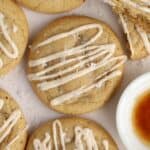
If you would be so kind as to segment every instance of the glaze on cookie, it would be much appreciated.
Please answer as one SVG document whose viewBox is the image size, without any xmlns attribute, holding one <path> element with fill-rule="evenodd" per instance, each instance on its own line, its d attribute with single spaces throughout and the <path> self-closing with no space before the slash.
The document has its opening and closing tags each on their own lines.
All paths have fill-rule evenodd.
<svg viewBox="0 0 150 150">
<path fill-rule="evenodd" d="M 128 43 L 129 41 L 129 46 L 131 53 L 131 59 L 135 60 L 140 59 L 149 55 L 150 55 L 150 33 L 147 32 L 138 25 L 133 23 L 127 16 L 123 15 L 120 14 L 120 18 L 125 34 L 126 32 Z"/>
<path fill-rule="evenodd" d="M 0 90 L 0 149 L 3 150 L 24 150 L 27 138 L 27 125 L 23 114 L 18 105 L 9 94 L 1 89 Z"/>
<path fill-rule="evenodd" d="M 90 120 L 88 120 L 80 118 L 61 118 L 56 120 L 50 121 L 47 123 L 43 125 L 36 130 L 34 132 L 29 139 L 29 141 L 27 146 L 27 150 L 53 150 L 51 149 L 60 150 L 58 149 L 67 150 L 82 150 L 86 149 L 91 150 L 101 150 L 99 149 L 106 150 L 117 150 L 117 147 L 115 143 L 111 137 L 101 126 Z"/>
<path fill-rule="evenodd" d="M 1 0 L 0 3 L 0 51 L 0 75 L 4 75 L 14 68 L 20 61 L 23 55 L 27 44 L 28 38 L 28 27 L 26 19 L 24 14 L 20 8 L 13 2 L 9 0 Z"/>
<path fill-rule="evenodd" d="M 78 114 L 88 112 L 96 109 L 104 104 L 109 98 L 113 92 L 120 82 L 122 75 L 124 62 L 126 61 L 126 56 L 123 55 L 123 52 L 119 42 L 116 36 L 110 29 L 108 26 L 98 20 L 87 17 L 81 16 L 71 16 L 70 17 L 66 17 L 57 20 L 52 23 L 37 36 L 32 45 L 29 56 L 28 69 L 28 77 L 32 84 L 33 88 L 42 101 L 43 101 L 51 108 L 57 111 L 65 113 L 74 114 Z M 73 22 L 69 24 L 69 22 Z"/>
</svg>

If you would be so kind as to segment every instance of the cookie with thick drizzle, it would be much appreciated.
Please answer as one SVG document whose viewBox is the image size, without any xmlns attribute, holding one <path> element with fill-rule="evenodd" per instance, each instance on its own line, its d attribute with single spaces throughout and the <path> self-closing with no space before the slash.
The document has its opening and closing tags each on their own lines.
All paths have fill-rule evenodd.
<svg viewBox="0 0 150 150">
<path fill-rule="evenodd" d="M 114 141 L 105 129 L 103 128 L 98 124 L 90 120 L 84 119 L 82 118 L 72 117 L 70 118 L 58 118 L 60 119 L 50 121 L 44 124 L 34 131 L 30 138 L 29 139 L 27 146 L 27 150 L 61 150 L 59 149 L 66 150 L 94 150 L 118 150 L 117 146 Z"/>
<path fill-rule="evenodd" d="M 98 20 L 91 18 L 83 16 L 71 16 L 58 19 L 51 23 L 41 32 L 37 36 L 33 41 L 32 45 L 30 49 L 28 63 L 28 77 L 31 82 L 33 88 L 39 97 L 46 105 L 55 110 L 63 113 L 72 114 L 79 114 L 92 111 L 102 106 L 110 97 L 120 83 L 122 77 L 123 71 L 123 67 L 127 57 L 123 53 L 122 48 L 118 39 L 112 30 L 104 23 Z"/>
<path fill-rule="evenodd" d="M 131 20 L 126 15 L 120 14 L 120 18 L 125 34 L 126 34 L 129 47 L 130 52 L 131 56 L 130 54 L 131 59 L 135 60 L 144 58 L 145 57 L 150 55 L 150 32 L 145 31 L 142 27 L 137 24 L 136 24 Z"/>
<path fill-rule="evenodd" d="M 24 150 L 26 144 L 27 136 L 27 124 L 24 116 L 19 106 L 14 100 L 8 93 L 1 89 L 0 90 L 0 149 L 3 150 Z"/>
<path fill-rule="evenodd" d="M 0 76 L 4 75 L 14 68 L 21 60 L 25 51 L 28 40 L 28 27 L 26 18 L 23 12 L 13 1 L 9 0 L 0 0 Z"/>
</svg>

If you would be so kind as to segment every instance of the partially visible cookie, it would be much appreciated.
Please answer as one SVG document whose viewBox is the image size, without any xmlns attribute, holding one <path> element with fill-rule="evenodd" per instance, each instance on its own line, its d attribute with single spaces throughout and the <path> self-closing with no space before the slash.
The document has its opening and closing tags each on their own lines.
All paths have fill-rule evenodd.
<svg viewBox="0 0 150 150">
<path fill-rule="evenodd" d="M 86 119 L 73 117 L 74 118 L 61 118 L 57 120 L 50 121 L 40 127 L 34 131 L 34 132 L 29 139 L 27 147 L 27 150 L 61 150 L 59 149 L 66 150 L 114 150 L 118 150 L 117 146 L 114 141 L 104 128 L 103 130 L 101 126 L 94 122 Z"/>
<path fill-rule="evenodd" d="M 69 11 L 80 6 L 81 5 L 86 1 L 84 0 L 15 0 L 17 1 L 21 4 L 35 11 L 37 11 L 45 13 L 60 13 L 64 12 Z"/>
<path fill-rule="evenodd" d="M 113 7 L 115 12 L 119 13 L 118 14 L 122 13 L 121 14 L 125 15 L 132 20 L 135 24 L 140 24 L 138 25 L 142 27 L 142 28 L 148 32 L 150 32 L 150 1 L 148 0 L 104 0 L 105 2 L 109 4 Z"/>
<path fill-rule="evenodd" d="M 137 24 L 133 23 L 127 16 L 123 15 L 120 14 L 120 19 L 125 33 L 126 33 L 131 53 L 131 59 L 136 60 L 136 59 L 140 59 L 149 55 L 150 55 L 150 31 L 149 33 L 147 32 L 143 29 Z"/>
<path fill-rule="evenodd" d="M 28 67 L 28 77 L 31 82 L 32 86 L 36 93 L 45 104 L 49 107 L 59 112 L 70 114 L 79 114 L 89 112 L 99 108 L 103 106 L 109 99 L 119 85 L 121 81 L 123 73 L 124 64 L 126 60 L 126 56 L 124 55 L 123 50 L 117 37 L 111 29 L 104 23 L 98 20 L 89 17 L 81 16 L 68 16 L 56 20 L 48 25 L 44 30 L 37 35 L 32 44 L 31 48 L 29 52 Z"/>
<path fill-rule="evenodd" d="M 14 68 L 20 61 L 23 55 L 26 48 L 27 43 L 28 39 L 28 27 L 26 18 L 23 12 L 13 1 L 9 0 L 0 0 L 0 76 L 3 75 L 4 75 Z"/>
<path fill-rule="evenodd" d="M 0 150 L 24 150 L 27 138 L 27 127 L 25 119 L 23 114 L 20 108 L 16 102 L 14 100 L 8 93 L 1 89 L 0 90 Z"/>
</svg>

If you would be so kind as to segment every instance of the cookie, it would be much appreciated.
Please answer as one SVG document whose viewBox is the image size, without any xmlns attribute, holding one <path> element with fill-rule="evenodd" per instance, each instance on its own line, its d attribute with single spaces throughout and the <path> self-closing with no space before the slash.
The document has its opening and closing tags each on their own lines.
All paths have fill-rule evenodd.
<svg viewBox="0 0 150 150">
<path fill-rule="evenodd" d="M 123 53 L 122 48 L 118 39 L 112 30 L 104 23 L 98 20 L 89 17 L 81 16 L 68 16 L 56 20 L 48 25 L 44 30 L 40 32 L 34 40 L 31 47 L 29 54 L 28 63 L 28 77 L 31 83 L 34 90 L 41 100 L 48 106 L 54 110 L 60 112 L 68 114 L 79 114 L 89 112 L 103 106 L 103 105 L 110 97 L 120 83 L 122 77 L 124 65 L 126 57 Z"/>
<path fill-rule="evenodd" d="M 43 0 L 15 0 L 18 2 L 26 7 L 27 7 L 35 11 L 46 13 L 60 13 L 64 12 L 69 11 L 78 7 L 82 5 L 85 1 L 86 0 L 45 0 L 47 1 Z"/>
<path fill-rule="evenodd" d="M 122 13 L 121 14 L 125 15 L 132 20 L 135 24 L 140 24 L 138 25 L 142 27 L 142 28 L 148 32 L 150 32 L 150 1 L 148 0 L 104 0 L 105 2 L 109 4 L 113 7 L 115 12 L 119 13 L 118 14 Z"/>
<path fill-rule="evenodd" d="M 120 14 L 120 18 L 125 34 L 126 32 L 128 42 L 129 44 L 131 55 L 131 59 L 135 60 L 139 59 L 143 59 L 142 58 L 147 56 L 150 55 L 150 31 L 149 33 L 147 32 L 138 25 L 133 23 L 127 16 Z"/>
<path fill-rule="evenodd" d="M 85 149 L 90 150 L 118 150 L 117 146 L 111 137 L 107 132 L 106 130 L 101 127 L 101 126 L 94 122 L 86 119 L 73 117 L 74 118 L 61 118 L 56 120 L 50 121 L 46 123 L 34 131 L 34 132 L 29 139 L 28 145 L 27 146 L 27 150 L 50 150 L 54 149 L 59 150 L 57 149 L 70 150 L 76 150 L 81 149 L 81 150 Z"/>
<path fill-rule="evenodd" d="M 10 0 L 0 0 L 0 76 L 4 75 L 14 68 L 20 61 L 23 55 L 26 48 L 27 43 L 28 39 L 28 27 L 26 18 L 23 12 L 15 3 Z"/>
<path fill-rule="evenodd" d="M 26 142 L 27 136 L 27 128 L 26 121 L 22 112 L 20 108 L 16 102 L 14 100 L 8 93 L 1 89 L 0 90 L 0 149 L 3 150 L 24 150 Z"/>
</svg>

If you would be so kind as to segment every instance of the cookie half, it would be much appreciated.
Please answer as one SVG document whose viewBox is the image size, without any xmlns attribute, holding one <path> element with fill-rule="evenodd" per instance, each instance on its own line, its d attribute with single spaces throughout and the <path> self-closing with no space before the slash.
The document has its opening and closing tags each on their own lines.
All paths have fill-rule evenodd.
<svg viewBox="0 0 150 150">
<path fill-rule="evenodd" d="M 36 93 L 45 104 L 51 108 L 59 112 L 70 114 L 79 114 L 89 112 L 94 110 L 102 106 L 110 97 L 120 83 L 122 77 L 123 71 L 123 67 L 127 57 L 123 53 L 122 48 L 118 39 L 112 30 L 104 23 L 98 20 L 91 18 L 83 16 L 69 16 L 58 19 L 48 25 L 43 31 L 38 34 L 36 38 L 33 42 L 29 53 L 28 66 L 28 77 L 31 82 L 33 88 Z"/>
<path fill-rule="evenodd" d="M 85 1 L 86 0 L 16 0 L 16 1 L 25 6 L 35 11 L 46 13 L 60 13 L 64 12 L 69 11 L 78 7 L 82 5 Z"/>
<path fill-rule="evenodd" d="M 14 100 L 8 93 L 1 89 L 0 90 L 0 149 L 3 150 L 24 150 L 27 138 L 27 126 L 26 121 L 22 112 L 20 108 L 16 102 Z"/>
<path fill-rule="evenodd" d="M 142 28 L 138 25 L 133 23 L 127 16 L 123 15 L 120 14 L 120 19 L 125 33 L 126 33 L 131 53 L 131 59 L 135 60 L 140 59 L 149 55 L 150 55 L 150 31 L 149 33 L 147 32 Z"/>
<path fill-rule="evenodd" d="M 111 137 L 107 132 L 106 130 L 101 127 L 101 126 L 94 122 L 93 121 L 80 118 L 74 118 L 76 117 L 72 118 L 61 118 L 57 120 L 50 121 L 40 127 L 34 131 L 34 132 L 29 139 L 28 145 L 27 146 L 27 150 L 44 150 L 42 149 L 49 150 L 55 149 L 72 150 L 84 149 L 105 150 L 118 150 L 117 146 Z"/>
<path fill-rule="evenodd" d="M 142 28 L 148 32 L 150 32 L 150 1 L 148 0 L 104 0 L 105 2 L 109 4 L 113 7 L 115 12 L 119 13 L 118 14 L 122 13 L 121 14 L 125 15 L 132 20 L 135 24 L 140 24 L 138 25 L 142 27 Z"/>
<path fill-rule="evenodd" d="M 23 12 L 15 3 L 10 0 L 0 0 L 0 75 L 4 75 L 14 68 L 20 61 L 23 55 L 26 48 L 27 43 L 28 39 L 28 27 L 26 18 Z"/>
</svg>

